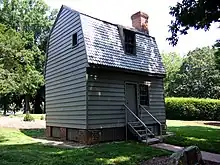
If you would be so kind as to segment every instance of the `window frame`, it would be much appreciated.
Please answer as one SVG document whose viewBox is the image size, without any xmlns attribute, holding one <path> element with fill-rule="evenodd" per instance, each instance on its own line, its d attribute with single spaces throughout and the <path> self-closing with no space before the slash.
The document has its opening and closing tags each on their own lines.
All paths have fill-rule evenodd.
<svg viewBox="0 0 220 165">
<path fill-rule="evenodd" d="M 125 54 L 130 55 L 136 55 L 136 36 L 135 32 L 127 29 L 123 29 L 124 39 L 124 50 Z M 130 46 L 130 48 L 133 47 L 132 49 L 133 51 L 132 53 L 127 51 L 127 48 L 125 47 Z M 132 38 L 133 42 L 131 43 L 132 42 L 128 43 L 130 42 L 125 40 L 129 37 Z"/>
<path fill-rule="evenodd" d="M 149 94 L 149 85 L 145 84 L 139 84 L 139 104 L 143 106 L 149 106 L 150 105 Z M 147 89 L 143 90 L 147 92 L 144 94 L 143 95 L 143 91 L 141 90 L 141 86 L 145 87 Z M 144 97 L 146 100 L 141 99 L 141 97 Z M 144 105 L 143 103 L 144 101 Z"/>
<path fill-rule="evenodd" d="M 72 34 L 72 48 L 77 47 L 78 46 L 78 35 L 77 32 Z M 74 42 L 74 41 L 76 41 Z M 75 42 L 76 42 L 76 43 Z M 74 44 L 75 43 L 75 44 Z"/>
</svg>

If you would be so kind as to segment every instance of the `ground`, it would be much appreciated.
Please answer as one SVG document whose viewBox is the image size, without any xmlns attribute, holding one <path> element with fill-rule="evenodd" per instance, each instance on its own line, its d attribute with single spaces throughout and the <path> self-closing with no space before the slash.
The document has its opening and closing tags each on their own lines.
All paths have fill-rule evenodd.
<svg viewBox="0 0 220 165">
<path fill-rule="evenodd" d="M 220 124 L 220 122 L 216 122 L 212 121 L 213 122 L 207 121 L 184 121 L 168 120 L 167 123 L 168 127 L 168 131 L 175 133 L 175 135 L 176 136 L 165 139 L 165 142 L 171 144 L 180 146 L 184 146 L 196 145 L 202 150 L 211 152 L 216 153 L 220 153 L 220 127 L 218 126 L 213 126 Z"/>
<path fill-rule="evenodd" d="M 10 113 L 7 113 L 7 117 L 14 118 L 24 118 L 25 114 L 22 113 L 24 112 L 18 112 L 14 115 L 11 111 Z M 34 119 L 40 119 L 38 120 L 45 119 L 45 114 L 31 114 L 31 117 L 32 115 Z M 4 112 L 0 111 L 0 117 L 5 117 L 1 114 Z"/>
<path fill-rule="evenodd" d="M 125 142 L 105 143 L 97 145 L 91 147 L 81 148 L 70 148 L 72 149 L 54 147 L 48 146 L 43 145 L 40 140 L 36 142 L 36 139 L 41 138 L 44 134 L 44 128 L 38 129 L 33 129 L 32 127 L 34 122 L 36 128 L 37 123 L 43 122 L 45 121 L 26 122 L 27 128 L 24 128 L 23 122 L 21 118 L 14 118 L 2 117 L 0 120 L 1 125 L 0 130 L 0 159 L 1 165 L 52 165 L 56 164 L 59 165 L 68 165 L 72 164 L 81 165 L 117 165 L 121 164 L 126 165 L 134 165 L 138 164 L 144 160 L 150 159 L 154 157 L 170 155 L 170 152 L 158 149 L 153 148 L 142 143 L 132 142 Z M 11 124 L 8 124 L 6 118 L 10 121 L 14 120 L 16 123 L 16 128 L 4 128 L 9 126 Z M 20 124 L 21 128 L 18 128 Z"/>
<path fill-rule="evenodd" d="M 55 164 L 60 165 L 77 164 L 83 165 L 84 164 L 92 165 L 101 164 L 103 165 L 126 164 L 130 165 L 137 164 L 147 165 L 152 164 L 164 165 L 166 159 L 171 153 L 166 151 L 153 148 L 142 143 L 132 142 L 126 142 L 106 143 L 84 148 L 72 148 L 70 149 L 47 146 L 43 145 L 43 140 L 39 140 L 44 136 L 45 126 L 45 120 L 38 120 L 40 115 L 36 115 L 39 117 L 33 122 L 23 122 L 23 115 L 19 115 L 15 117 L 0 117 L 0 165 L 25 165 L 31 164 L 36 165 L 50 165 Z M 207 151 L 219 153 L 220 151 L 220 127 L 213 126 L 214 122 L 196 121 L 180 121 L 168 120 L 167 123 L 168 127 L 168 131 L 173 131 L 176 135 L 173 137 L 166 138 L 167 143 L 183 146 L 196 145 L 201 149 Z M 148 160 L 150 161 L 143 161 Z"/>
</svg>

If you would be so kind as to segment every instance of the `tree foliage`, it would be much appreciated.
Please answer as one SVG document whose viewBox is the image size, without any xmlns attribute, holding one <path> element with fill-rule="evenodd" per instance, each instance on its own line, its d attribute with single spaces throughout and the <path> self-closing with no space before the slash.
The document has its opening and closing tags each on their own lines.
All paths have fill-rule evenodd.
<svg viewBox="0 0 220 165">
<path fill-rule="evenodd" d="M 180 2 L 176 2 L 178 3 L 174 6 L 170 7 L 170 13 L 174 18 L 169 26 L 169 31 L 171 32 L 171 36 L 167 38 L 170 44 L 174 46 L 178 44 L 179 35 L 185 35 L 187 34 L 189 29 L 192 28 L 196 29 L 196 30 L 200 29 L 204 29 L 205 31 L 209 30 L 210 26 L 214 23 L 219 23 L 220 21 L 220 1 L 218 0 L 183 0 Z M 214 45 L 217 46 L 218 50 L 215 55 L 217 68 L 220 69 L 220 55 L 219 44 L 220 46 L 219 40 L 216 41 L 218 42 Z"/>
<path fill-rule="evenodd" d="M 216 50 L 215 55 L 216 68 L 220 71 L 220 40 L 217 40 L 215 45 L 214 46 Z"/>
<path fill-rule="evenodd" d="M 40 103 L 42 101 L 41 94 L 39 92 L 43 85 L 43 72 L 46 49 L 46 44 L 50 29 L 57 13 L 57 10 L 51 10 L 47 4 L 42 0 L 0 0 L 0 22 L 5 25 L 4 27 L 8 34 L 0 34 L 9 40 L 2 40 L 4 55 L 0 62 L 1 78 L 0 96 L 9 95 L 16 98 L 21 98 L 24 94 L 29 101 L 24 101 L 27 105 L 32 96 L 36 98 L 34 102 L 39 104 L 34 107 L 40 107 Z M 4 103 L 9 97 L 4 98 Z M 11 34 L 14 40 L 10 40 Z M 22 100 L 20 99 L 11 99 L 12 101 L 16 100 Z M 29 105 L 25 106 L 29 108 Z M 34 96 L 37 92 L 38 94 Z"/>
<path fill-rule="evenodd" d="M 43 76 L 40 72 L 36 70 L 35 66 L 35 61 L 34 57 L 41 53 L 37 46 L 34 46 L 30 49 L 25 49 L 24 44 L 25 46 L 26 40 L 20 36 L 22 35 L 11 28 L 7 28 L 4 24 L 0 24 L 0 64 L 2 72 L 0 72 L 0 77 L 3 77 L 0 81 L 0 94 L 3 95 L 11 93 L 17 93 L 21 95 L 27 94 L 34 95 L 39 86 L 43 84 Z"/>
<path fill-rule="evenodd" d="M 31 47 L 33 44 L 37 44 L 45 53 L 46 46 L 45 42 L 48 36 L 49 32 L 57 13 L 57 10 L 51 10 L 47 4 L 42 0 L 2 0 L 2 7 L 0 11 L 0 22 L 12 28 L 13 29 L 22 33 L 22 37 L 26 38 L 28 42 L 26 46 L 27 46 Z"/>
<path fill-rule="evenodd" d="M 220 98 L 220 77 L 219 72 L 216 68 L 214 55 L 216 50 L 213 48 L 208 47 L 204 47 L 202 48 L 198 48 L 192 51 L 190 51 L 184 59 L 179 71 L 175 76 L 174 81 L 170 81 L 168 88 L 169 97 L 170 96 L 187 97 L 208 98 Z"/>
<path fill-rule="evenodd" d="M 176 73 L 179 71 L 182 64 L 182 62 L 183 58 L 178 54 L 174 52 L 170 52 L 172 53 L 164 53 L 160 54 L 162 55 L 163 62 L 166 72 L 166 76 L 164 81 L 165 81 L 164 85 L 165 91 L 165 95 L 168 95 L 168 89 L 169 83 L 174 81 Z"/>
<path fill-rule="evenodd" d="M 204 29 L 205 31 L 209 30 L 210 27 L 212 23 L 216 22 L 220 22 L 220 1 L 216 0 L 181 0 L 183 1 L 179 2 L 174 6 L 170 7 L 170 13 L 174 18 L 175 19 L 171 21 L 171 25 L 169 27 L 169 31 L 171 32 L 171 36 L 167 38 L 171 45 L 176 45 L 178 41 L 180 35 L 184 34 L 183 35 L 187 34 L 189 29 L 191 28 L 195 28 L 196 30 L 200 29 Z"/>
<path fill-rule="evenodd" d="M 25 48 L 25 44 L 27 43 L 27 39 L 23 38 L 21 34 L 10 28 L 0 23 L 0 71 L 1 69 L 0 76 L 0 92 L 2 103 L 4 107 L 4 113 L 6 113 L 7 105 L 11 100 L 18 100 L 11 97 L 15 97 L 18 95 L 34 95 L 39 87 L 43 85 L 43 76 L 36 68 L 34 56 L 40 55 L 41 53 L 37 46 L 33 45 L 30 49 Z"/>
</svg>

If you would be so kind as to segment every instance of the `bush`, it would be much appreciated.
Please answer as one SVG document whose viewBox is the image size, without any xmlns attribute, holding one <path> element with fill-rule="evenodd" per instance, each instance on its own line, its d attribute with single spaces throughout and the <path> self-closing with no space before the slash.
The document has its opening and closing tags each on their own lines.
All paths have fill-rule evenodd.
<svg viewBox="0 0 220 165">
<path fill-rule="evenodd" d="M 165 99 L 166 113 L 167 119 L 180 120 L 211 120 L 216 121 L 220 120 L 220 100 L 214 99 L 207 99 L 187 98 L 176 98 L 172 97 L 174 98 L 167 98 Z"/>
<path fill-rule="evenodd" d="M 23 122 L 24 121 L 35 121 L 34 117 L 32 116 L 28 113 L 24 116 Z"/>
</svg>

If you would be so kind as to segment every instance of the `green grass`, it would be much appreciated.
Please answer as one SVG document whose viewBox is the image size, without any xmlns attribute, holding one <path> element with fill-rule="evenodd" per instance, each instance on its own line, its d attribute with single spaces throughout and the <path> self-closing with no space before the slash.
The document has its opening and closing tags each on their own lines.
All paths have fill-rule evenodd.
<svg viewBox="0 0 220 165">
<path fill-rule="evenodd" d="M 34 141 L 33 141 L 32 137 L 42 136 L 43 130 L 37 130 L 39 131 L 31 130 L 31 131 L 0 128 L 0 159 L 1 165 L 55 165 L 53 164 L 60 165 L 117 165 L 135 165 L 143 160 L 149 159 L 156 156 L 168 155 L 171 153 L 169 152 L 149 147 L 142 143 L 131 142 L 105 143 L 86 148 L 80 149 L 64 149 L 46 146 L 43 145 Z"/>
<path fill-rule="evenodd" d="M 173 121 L 171 120 L 167 122 L 168 127 L 168 131 L 175 133 L 175 136 L 170 137 L 166 138 L 165 142 L 171 144 L 181 146 L 186 146 L 195 145 L 197 146 L 202 150 L 216 153 L 220 153 L 220 127 L 205 125 L 204 122 L 183 121 Z"/>
</svg>

